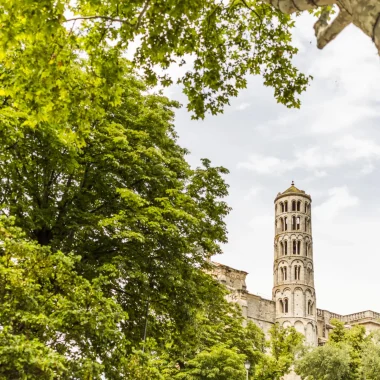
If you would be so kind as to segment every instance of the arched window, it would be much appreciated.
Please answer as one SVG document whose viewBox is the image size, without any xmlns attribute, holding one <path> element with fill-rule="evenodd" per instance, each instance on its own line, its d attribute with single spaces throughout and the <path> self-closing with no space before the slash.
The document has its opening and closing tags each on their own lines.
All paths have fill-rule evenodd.
<svg viewBox="0 0 380 380">
<path fill-rule="evenodd" d="M 294 279 L 296 280 L 300 280 L 301 268 L 301 266 L 300 265 L 296 265 L 294 268 Z"/>
<path fill-rule="evenodd" d="M 296 228 L 296 217 L 294 216 L 292 216 L 292 230 L 295 230 Z"/>
<path fill-rule="evenodd" d="M 301 241 L 298 241 L 297 244 L 297 254 L 300 255 L 301 251 Z"/>
<path fill-rule="evenodd" d="M 280 218 L 281 230 L 282 231 L 284 231 L 284 222 L 283 218 Z"/>
<path fill-rule="evenodd" d="M 288 220 L 287 219 L 289 218 L 285 217 L 284 220 L 284 228 L 286 232 L 288 229 Z"/>
<path fill-rule="evenodd" d="M 298 201 L 297 204 L 297 211 L 300 211 L 301 209 L 301 201 Z"/>
<path fill-rule="evenodd" d="M 292 211 L 296 211 L 296 202 L 294 199 L 292 202 Z"/>
<path fill-rule="evenodd" d="M 284 300 L 284 313 L 288 313 L 288 300 L 286 297 Z"/>
<path fill-rule="evenodd" d="M 308 256 L 309 243 L 306 242 L 305 245 L 305 256 Z"/>
<path fill-rule="evenodd" d="M 297 254 L 297 244 L 296 240 L 293 240 L 293 253 L 294 255 Z"/>
<path fill-rule="evenodd" d="M 308 303 L 308 315 L 313 315 L 313 304 L 311 300 L 309 300 Z"/>
<path fill-rule="evenodd" d="M 281 275 L 282 281 L 286 281 L 287 279 L 287 268 L 285 267 L 281 267 Z"/>
<path fill-rule="evenodd" d="M 284 313 L 284 305 L 282 300 L 280 298 L 279 303 L 279 311 L 282 313 Z"/>
<path fill-rule="evenodd" d="M 284 255 L 284 246 L 283 242 L 280 243 L 281 249 L 281 254 Z"/>
<path fill-rule="evenodd" d="M 297 217 L 296 222 L 296 230 L 300 230 L 300 217 Z"/>
<path fill-rule="evenodd" d="M 308 221 L 305 217 L 305 232 L 307 232 L 308 228 Z"/>
<path fill-rule="evenodd" d="M 307 213 L 308 208 L 308 204 L 306 201 L 305 203 L 305 213 Z"/>
<path fill-rule="evenodd" d="M 288 252 L 287 241 L 286 239 L 284 242 L 284 253 L 286 256 Z"/>
<path fill-rule="evenodd" d="M 282 202 L 280 204 L 282 214 L 284 211 L 284 204 Z"/>
<path fill-rule="evenodd" d="M 288 210 L 288 202 L 286 201 L 284 203 L 284 207 L 286 213 Z"/>
</svg>

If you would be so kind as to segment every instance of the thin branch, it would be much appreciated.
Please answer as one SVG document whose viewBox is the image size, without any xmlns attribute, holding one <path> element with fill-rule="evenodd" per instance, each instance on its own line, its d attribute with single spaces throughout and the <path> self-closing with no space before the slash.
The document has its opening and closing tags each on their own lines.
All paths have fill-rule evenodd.
<svg viewBox="0 0 380 380">
<path fill-rule="evenodd" d="M 142 19 L 145 13 L 148 8 L 150 0 L 147 0 L 145 3 L 143 8 L 139 16 L 136 24 L 135 29 L 136 30 L 140 27 Z"/>
<path fill-rule="evenodd" d="M 252 8 L 247 4 L 245 0 L 242 0 L 243 4 L 255 14 L 259 19 L 262 25 L 262 19 L 258 13 L 257 12 L 257 11 Z"/>
<path fill-rule="evenodd" d="M 101 19 L 109 21 L 124 23 L 128 23 L 127 20 L 106 16 L 84 16 L 82 17 L 77 17 L 69 19 L 67 19 L 63 22 L 67 22 L 79 20 L 88 20 L 97 19 Z"/>
</svg>

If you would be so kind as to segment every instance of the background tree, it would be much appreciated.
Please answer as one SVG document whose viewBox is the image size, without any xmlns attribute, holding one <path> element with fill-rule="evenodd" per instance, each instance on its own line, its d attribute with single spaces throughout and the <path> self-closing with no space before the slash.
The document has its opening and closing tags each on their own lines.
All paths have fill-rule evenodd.
<svg viewBox="0 0 380 380">
<path fill-rule="evenodd" d="M 181 372 L 175 377 L 176 379 L 197 380 L 215 379 L 216 380 L 240 380 L 244 378 L 245 372 L 244 364 L 245 356 L 242 354 L 237 353 L 236 349 L 228 348 L 222 345 L 217 345 L 208 350 L 202 351 L 187 363 L 185 371 Z"/>
<path fill-rule="evenodd" d="M 380 334 L 377 330 L 371 334 L 371 338 L 364 347 L 362 353 L 361 372 L 363 377 L 368 380 L 376 380 L 380 379 Z"/>
<path fill-rule="evenodd" d="M 301 347 L 304 338 L 303 335 L 297 332 L 294 327 L 283 328 L 283 327 L 275 323 L 269 331 L 270 338 L 268 344 L 269 352 L 264 356 L 262 361 L 254 368 L 254 378 L 260 380 L 278 380 L 290 372 L 294 363 L 295 357 L 296 354 Z"/>
<path fill-rule="evenodd" d="M 378 340 L 371 334 L 367 336 L 364 326 L 356 325 L 346 328 L 343 322 L 336 320 L 332 320 L 331 323 L 334 327 L 330 333 L 328 342 L 324 346 L 306 351 L 296 365 L 296 371 L 302 378 L 315 380 L 324 379 L 335 379 L 354 380 L 363 379 L 363 373 L 369 374 L 365 379 L 372 380 L 377 379 L 376 372 L 371 366 L 377 362 L 375 358 L 369 359 L 378 349 Z"/>
<path fill-rule="evenodd" d="M 318 347 L 306 353 L 298 362 L 296 366 L 296 372 L 300 375 L 302 379 L 311 380 L 344 380 L 350 378 L 350 348 L 346 345 L 338 346 L 325 344 L 327 345 Z"/>
</svg>

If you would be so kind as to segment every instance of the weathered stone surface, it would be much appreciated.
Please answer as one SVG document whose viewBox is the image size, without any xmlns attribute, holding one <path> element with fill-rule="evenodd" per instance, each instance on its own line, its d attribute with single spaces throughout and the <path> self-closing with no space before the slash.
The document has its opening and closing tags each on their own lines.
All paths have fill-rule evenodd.
<svg viewBox="0 0 380 380">
<path fill-rule="evenodd" d="M 320 19 L 314 24 L 315 33 L 317 40 L 317 46 L 321 49 L 331 41 L 347 26 L 352 23 L 364 32 L 368 36 L 372 39 L 376 46 L 380 55 L 380 0 L 262 0 L 266 3 L 270 4 L 284 13 L 289 14 L 302 11 L 316 9 L 320 7 L 337 5 L 339 9 L 338 15 L 329 24 L 327 20 L 328 14 L 323 11 Z"/>
</svg>

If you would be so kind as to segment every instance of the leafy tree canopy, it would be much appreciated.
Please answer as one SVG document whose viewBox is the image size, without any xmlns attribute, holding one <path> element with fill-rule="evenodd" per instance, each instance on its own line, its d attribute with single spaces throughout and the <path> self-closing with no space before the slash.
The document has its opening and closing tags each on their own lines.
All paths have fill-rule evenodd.
<svg viewBox="0 0 380 380">
<path fill-rule="evenodd" d="M 170 0 L 166 1 L 150 0 L 110 1 L 82 0 L 7 0 L 0 3 L 0 68 L 2 83 L 0 94 L 6 97 L 8 106 L 13 105 L 6 111 L 25 117 L 25 123 L 32 126 L 45 122 L 66 122 L 73 117 L 72 108 L 80 108 L 82 115 L 103 117 L 106 112 L 102 103 L 106 98 L 109 105 L 121 105 L 121 91 L 118 84 L 123 74 L 123 68 L 127 63 L 131 71 L 137 68 L 148 85 L 171 85 L 175 80 L 167 71 L 172 63 L 184 67 L 184 73 L 178 80 L 189 100 L 188 109 L 193 112 L 194 117 L 203 118 L 206 112 L 219 113 L 230 98 L 247 85 L 247 75 L 261 75 L 266 86 L 273 87 L 276 100 L 290 107 L 300 107 L 300 101 L 296 96 L 306 89 L 309 78 L 299 72 L 292 64 L 292 58 L 298 51 L 291 43 L 291 29 L 295 24 L 290 18 L 269 5 L 258 1 L 232 0 L 228 2 L 213 0 Z M 124 59 L 127 52 L 130 59 L 126 64 Z M 78 83 L 84 75 L 87 81 Z M 90 102 L 92 110 L 86 111 Z"/>
<path fill-rule="evenodd" d="M 70 109 L 73 118 L 67 130 L 61 125 L 57 128 L 46 121 L 41 128 L 25 125 L 25 118 L 9 116 L 6 112 L 7 105 L 3 105 L 3 117 L 0 123 L 0 176 L 2 183 L 0 194 L 3 213 L 14 217 L 15 223 L 30 238 L 56 252 L 80 256 L 82 260 L 76 264 L 76 271 L 90 280 L 99 277 L 104 269 L 118 274 L 103 286 L 103 291 L 115 298 L 129 316 L 121 325 L 125 334 L 132 343 L 140 342 L 148 324 L 150 334 L 158 339 L 167 335 L 167 329 L 183 329 L 205 305 L 222 302 L 224 293 L 216 282 L 202 270 L 207 269 L 209 256 L 220 252 L 219 243 L 226 242 L 225 216 L 230 211 L 223 199 L 227 194 L 227 186 L 222 177 L 227 172 L 226 168 L 212 167 L 208 160 L 203 160 L 202 167 L 191 169 L 185 159 L 186 151 L 177 145 L 173 124 L 173 108 L 176 104 L 159 95 L 145 95 L 145 85 L 126 74 L 119 83 L 121 105 L 112 106 L 107 99 L 102 104 L 107 112 L 102 119 L 92 120 L 84 134 L 80 128 L 90 119 L 75 108 Z M 70 136 L 73 130 L 81 138 L 82 144 L 74 143 Z M 76 78 L 81 87 L 87 76 Z M 90 115 L 94 111 L 90 103 L 87 110 Z"/>
<path fill-rule="evenodd" d="M 52 252 L 48 247 L 44 247 L 26 238 L 20 230 L 12 225 L 12 220 L 2 217 L 0 221 L 0 239 L 1 243 L 0 268 L 0 379 L 38 379 L 71 378 L 76 379 L 99 378 L 101 374 L 114 379 L 123 378 L 128 343 L 118 325 L 128 319 L 128 315 L 116 301 L 103 293 L 102 288 L 112 277 L 112 273 L 104 272 L 93 281 L 89 281 L 77 274 L 75 267 L 80 257 L 64 254 L 60 251 Z"/>
<path fill-rule="evenodd" d="M 323 346 L 312 349 L 304 352 L 302 356 L 296 365 L 296 371 L 303 379 L 312 380 L 327 380 L 331 379 L 354 380 L 378 380 L 380 377 L 379 367 L 380 359 L 380 341 L 378 331 L 367 335 L 364 326 L 356 325 L 346 328 L 343 323 L 337 320 L 332 320 L 331 323 L 334 327 L 330 333 L 328 342 Z"/>
</svg>

